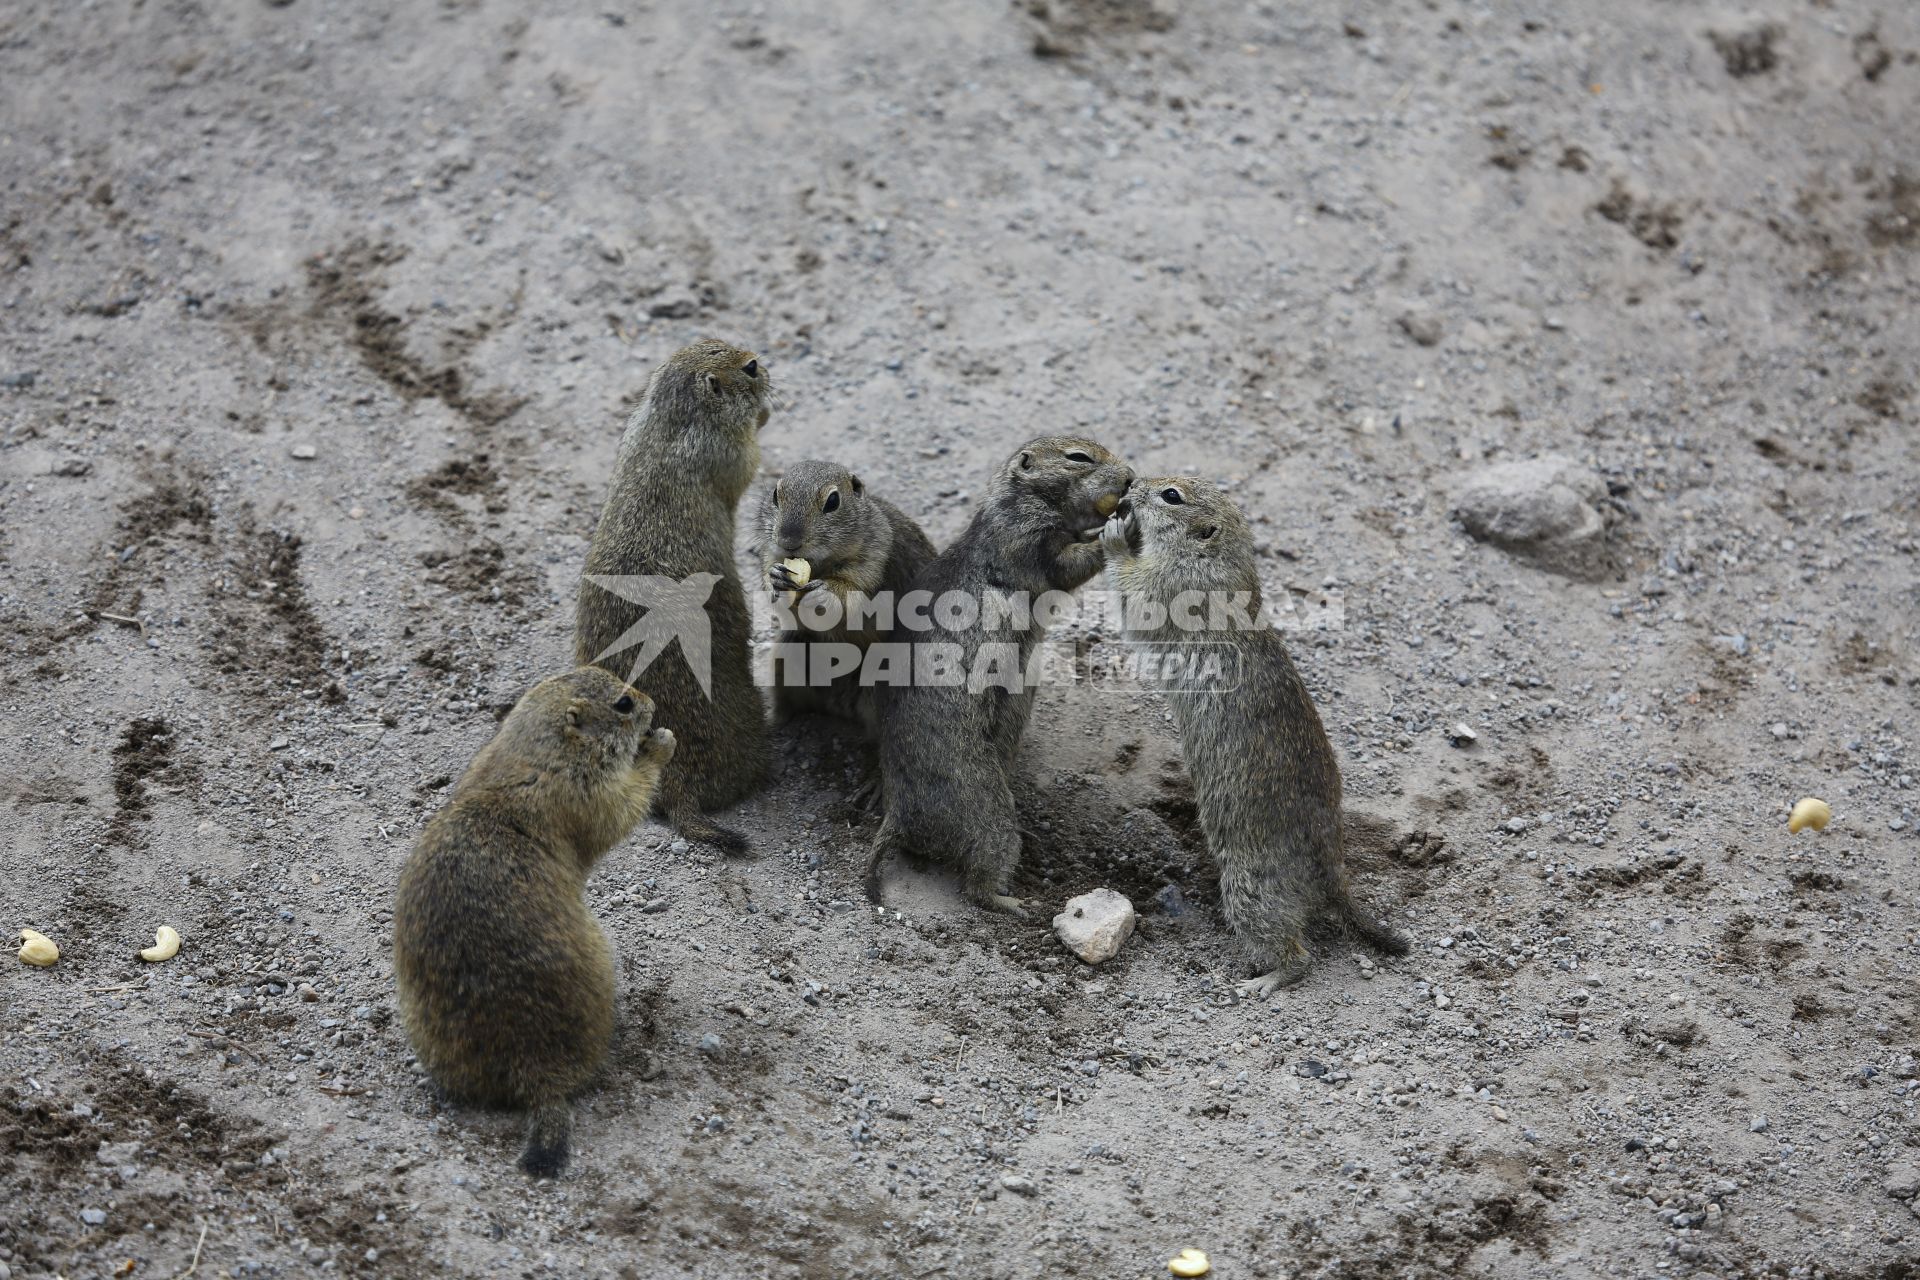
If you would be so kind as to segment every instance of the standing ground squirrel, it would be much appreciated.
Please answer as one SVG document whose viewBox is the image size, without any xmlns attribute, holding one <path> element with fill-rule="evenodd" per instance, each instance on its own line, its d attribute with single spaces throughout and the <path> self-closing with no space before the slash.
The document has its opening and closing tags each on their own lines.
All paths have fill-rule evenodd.
<svg viewBox="0 0 1920 1280">
<path fill-rule="evenodd" d="M 1023 678 L 1043 631 L 1038 618 L 993 617 L 981 606 L 970 624 L 902 633 L 916 649 L 914 683 L 880 688 L 880 756 L 885 816 L 869 855 L 864 878 L 868 898 L 880 902 L 879 867 L 891 852 L 954 862 L 962 868 L 968 900 L 990 909 L 1024 915 L 1006 890 L 1022 846 L 1014 799 L 1017 750 L 1033 704 L 1034 690 Z M 1130 470 L 1099 443 L 1073 438 L 1045 437 L 1025 445 L 998 470 L 981 507 L 955 542 L 926 566 L 912 585 L 938 601 L 949 592 L 980 605 L 987 597 L 1074 591 L 1101 569 L 1102 549 L 1088 534 L 1114 506 L 1132 478 Z M 921 650 L 946 645 L 955 651 L 961 672 L 978 672 L 983 649 L 1010 653 L 1018 688 L 920 682 Z"/>
<path fill-rule="evenodd" d="M 1306 942 L 1309 933 L 1348 933 L 1391 955 L 1405 954 L 1407 940 L 1365 916 L 1350 897 L 1345 868 L 1341 778 L 1332 748 L 1308 692 L 1277 633 L 1260 615 L 1260 587 L 1249 528 L 1238 509 L 1214 485 L 1185 476 L 1138 481 L 1102 532 L 1110 581 L 1121 597 L 1127 640 L 1153 656 L 1178 726 L 1207 844 L 1220 873 L 1223 910 L 1258 976 L 1239 985 L 1241 994 L 1263 996 L 1304 976 L 1310 963 Z M 1234 606 L 1247 625 L 1235 625 L 1225 611 Z"/>
<path fill-rule="evenodd" d="M 399 875 L 394 918 L 394 967 L 402 1019 L 422 1065 L 448 1094 L 476 1103 L 531 1111 L 521 1167 L 534 1176 L 555 1176 L 567 1163 L 570 1126 L 569 1098 L 589 1081 L 606 1057 L 613 1022 L 614 972 L 609 944 L 583 902 L 583 884 L 596 861 L 646 816 L 662 771 L 675 754 L 675 736 L 665 728 L 649 730 L 654 708 L 646 696 L 600 669 L 588 667 L 542 681 L 521 698 L 420 835 Z"/>
<path fill-rule="evenodd" d="M 815 643 L 865 648 L 895 636 L 893 612 L 916 576 L 937 553 L 920 527 L 893 504 L 870 493 L 859 478 L 837 463 L 805 459 L 789 466 L 764 499 L 759 515 L 769 584 L 777 597 L 789 599 L 802 628 L 782 630 L 777 639 L 773 718 L 778 725 L 797 713 L 816 711 L 849 719 L 877 735 L 876 689 L 861 686 L 858 666 L 837 677 L 826 687 L 788 682 L 820 664 L 800 661 L 803 646 Z M 836 625 L 813 630 L 803 625 L 811 601 L 821 590 L 833 593 L 841 605 Z M 882 605 L 882 611 L 849 612 L 846 607 L 849 595 Z M 803 561 L 807 580 L 798 583 L 788 561 Z"/>
<path fill-rule="evenodd" d="M 735 510 L 759 467 L 758 432 L 769 416 L 768 372 L 753 354 L 709 338 L 684 347 L 656 370 L 620 441 L 613 480 L 587 558 L 577 611 L 576 660 L 603 668 L 647 693 L 679 736 L 680 748 L 662 780 L 656 805 L 683 834 L 737 853 L 748 847 L 745 837 L 704 817 L 702 811 L 732 805 L 761 786 L 770 763 L 765 706 L 751 672 L 750 617 L 734 562 Z M 589 579 L 646 575 L 712 587 L 703 604 L 710 636 L 710 697 L 680 646 L 651 651 L 626 633 L 649 612 L 645 604 L 604 589 Z"/>
</svg>

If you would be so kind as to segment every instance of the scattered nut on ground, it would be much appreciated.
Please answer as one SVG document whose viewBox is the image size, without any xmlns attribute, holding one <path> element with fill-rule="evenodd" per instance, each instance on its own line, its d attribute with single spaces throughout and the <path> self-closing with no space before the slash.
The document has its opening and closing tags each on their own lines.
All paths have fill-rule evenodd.
<svg viewBox="0 0 1920 1280">
<path fill-rule="evenodd" d="M 139 957 L 144 961 L 151 963 L 163 962 L 174 957 L 180 949 L 180 937 L 174 929 L 168 926 L 160 926 L 156 931 L 154 946 L 139 951 Z"/>
<path fill-rule="evenodd" d="M 1831 820 L 1831 809 L 1827 802 L 1809 796 L 1797 802 L 1791 811 L 1789 819 L 1789 833 L 1795 834 L 1808 827 L 1818 831 L 1825 829 Z"/>
<path fill-rule="evenodd" d="M 23 942 L 18 953 L 21 960 L 30 965 L 45 967 L 53 965 L 59 957 L 59 949 L 51 940 L 34 930 L 24 928 L 18 933 Z"/>
<path fill-rule="evenodd" d="M 1194 1248 L 1185 1248 L 1167 1263 L 1168 1270 L 1174 1275 L 1182 1277 L 1197 1277 L 1206 1275 L 1210 1269 L 1210 1262 L 1205 1252 Z"/>
</svg>

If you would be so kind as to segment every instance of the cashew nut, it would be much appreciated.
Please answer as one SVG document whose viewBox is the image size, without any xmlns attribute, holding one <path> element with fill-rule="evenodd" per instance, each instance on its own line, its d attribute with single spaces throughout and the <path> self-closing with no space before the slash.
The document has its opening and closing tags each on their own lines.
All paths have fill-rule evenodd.
<svg viewBox="0 0 1920 1280">
<path fill-rule="evenodd" d="M 789 581 L 796 587 L 804 587 L 811 579 L 811 566 L 808 560 L 800 558 L 791 558 L 781 562 L 788 571 Z"/>
<path fill-rule="evenodd" d="M 1210 1262 L 1207 1255 L 1201 1250 L 1193 1248 L 1185 1248 L 1167 1263 L 1168 1270 L 1174 1275 L 1182 1277 L 1197 1277 L 1206 1275 L 1210 1269 Z"/>
<path fill-rule="evenodd" d="M 138 952 L 140 959 L 150 963 L 164 962 L 174 957 L 180 949 L 180 937 L 174 929 L 168 926 L 160 926 L 156 931 L 154 946 Z"/>
<path fill-rule="evenodd" d="M 1117 508 L 1120 499 L 1115 495 L 1107 494 L 1100 497 L 1096 503 L 1096 510 L 1102 517 L 1111 515 Z"/>
<path fill-rule="evenodd" d="M 1831 817 L 1831 808 L 1826 802 L 1817 798 L 1810 797 L 1802 799 L 1793 806 L 1789 819 L 1789 833 L 1796 834 L 1808 826 L 1817 831 L 1826 829 Z"/>
<path fill-rule="evenodd" d="M 34 930 L 23 928 L 18 932 L 22 942 L 18 953 L 21 960 L 30 965 L 45 967 L 53 965 L 59 957 L 59 949 L 51 940 Z"/>
</svg>

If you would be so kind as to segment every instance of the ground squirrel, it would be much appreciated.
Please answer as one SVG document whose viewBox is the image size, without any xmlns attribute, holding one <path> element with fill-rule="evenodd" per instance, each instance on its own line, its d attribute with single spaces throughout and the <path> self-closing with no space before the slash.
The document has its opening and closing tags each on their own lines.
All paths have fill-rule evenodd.
<svg viewBox="0 0 1920 1280">
<path fill-rule="evenodd" d="M 1013 677 L 1019 680 L 1044 632 L 1037 618 L 993 617 L 981 606 L 971 624 L 900 632 L 915 648 L 913 683 L 880 688 L 880 757 L 885 816 L 868 858 L 864 880 L 869 899 L 880 902 L 879 867 L 894 852 L 959 864 L 969 900 L 988 909 L 1024 914 L 1006 891 L 1022 845 L 1014 798 L 1017 749 L 1035 697 L 1033 687 L 1022 679 L 1017 689 L 922 682 L 920 651 L 936 644 L 954 647 L 961 671 L 978 673 L 984 649 L 1017 654 Z M 1100 444 L 1075 438 L 1044 437 L 1022 447 L 997 471 L 982 505 L 961 535 L 920 573 L 912 585 L 938 601 L 948 593 L 981 605 L 989 591 L 1004 596 L 1074 591 L 1101 569 L 1102 549 L 1092 533 L 1132 480 L 1131 471 Z"/>
<path fill-rule="evenodd" d="M 576 659 L 598 665 L 646 692 L 679 736 L 680 748 L 662 781 L 655 804 L 683 834 L 738 853 L 747 847 L 745 836 L 705 819 L 701 811 L 732 805 L 762 785 L 769 763 L 765 706 L 751 671 L 750 617 L 734 562 L 735 510 L 759 467 L 758 432 L 769 416 L 769 373 L 755 355 L 716 340 L 703 339 L 678 351 L 656 370 L 620 441 L 612 484 L 587 557 L 577 612 Z M 590 581 L 593 576 L 650 576 L 712 590 L 704 602 L 709 647 L 711 691 L 704 689 L 680 644 L 663 650 L 643 645 L 627 631 L 648 614 L 649 589 L 631 589 L 638 602 Z"/>
<path fill-rule="evenodd" d="M 646 817 L 661 773 L 676 753 L 673 733 L 650 727 L 654 708 L 646 696 L 600 669 L 588 667 L 542 681 L 521 698 L 420 835 L 400 872 L 394 916 L 394 967 L 402 1019 L 422 1065 L 448 1094 L 477 1104 L 523 1108 L 531 1112 L 520 1168 L 535 1176 L 554 1176 L 566 1165 L 570 1130 L 569 1098 L 589 1081 L 606 1057 L 613 1022 L 614 972 L 609 944 L 583 902 L 583 885 L 595 861 Z"/>
<path fill-rule="evenodd" d="M 786 647 L 813 644 L 846 644 L 864 651 L 869 645 L 895 636 L 893 611 L 915 577 L 937 553 L 920 527 L 893 504 L 871 494 L 859 478 L 837 463 L 807 459 L 790 465 L 767 493 L 759 513 L 768 581 L 777 601 L 790 600 L 802 627 L 782 630 L 777 639 L 773 718 L 778 725 L 797 713 L 817 711 L 858 722 L 870 734 L 878 734 L 874 689 L 862 686 L 858 667 L 836 677 L 830 686 L 789 683 L 791 679 L 805 680 L 808 664 L 786 656 Z M 804 626 L 808 602 L 820 591 L 830 591 L 842 603 L 834 625 L 815 629 Z M 874 610 L 845 608 L 850 592 L 878 606 Z M 804 561 L 805 582 L 797 582 L 787 561 Z"/>
<path fill-rule="evenodd" d="M 1350 934 L 1389 954 L 1405 954 L 1407 941 L 1364 915 L 1350 897 L 1345 866 L 1341 779 L 1333 751 L 1313 703 L 1276 630 L 1260 616 L 1260 589 L 1250 529 L 1237 508 L 1214 485 L 1187 476 L 1138 481 L 1101 533 L 1110 582 L 1121 598 L 1126 638 L 1139 654 L 1154 657 L 1177 722 L 1208 848 L 1219 870 L 1224 913 L 1259 976 L 1239 985 L 1240 994 L 1263 996 L 1302 977 L 1309 966 L 1308 935 L 1329 932 Z"/>
</svg>

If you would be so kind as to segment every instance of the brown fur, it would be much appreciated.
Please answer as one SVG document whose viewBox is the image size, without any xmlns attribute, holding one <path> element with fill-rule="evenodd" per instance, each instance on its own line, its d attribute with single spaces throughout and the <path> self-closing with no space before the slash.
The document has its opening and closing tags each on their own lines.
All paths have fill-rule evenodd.
<svg viewBox="0 0 1920 1280">
<path fill-rule="evenodd" d="M 890 852 L 941 860 L 961 868 L 969 900 L 987 909 L 1024 914 L 1006 892 L 1022 846 L 1014 800 L 1017 750 L 1033 705 L 1034 692 L 926 684 L 880 689 L 880 756 L 885 817 L 868 858 L 864 881 L 869 899 L 880 901 L 878 869 Z M 937 598 L 950 590 L 981 598 L 990 588 L 1004 593 L 1076 590 L 1102 567 L 1102 549 L 1086 535 L 1102 518 L 1096 505 L 1102 498 L 1117 498 L 1131 479 L 1131 471 L 1102 445 L 1076 438 L 1046 437 L 1030 442 L 998 470 L 982 506 L 963 533 L 918 576 L 912 586 Z M 916 645 L 957 645 L 968 670 L 986 644 L 1016 647 L 1022 671 L 1043 636 L 1040 627 L 986 626 L 984 616 L 967 629 L 901 632 Z"/>
<path fill-rule="evenodd" d="M 1195 643 L 1225 647 L 1234 657 L 1222 675 L 1182 674 L 1162 686 L 1175 714 L 1209 849 L 1220 871 L 1223 908 L 1231 928 L 1259 976 L 1242 986 L 1244 994 L 1263 994 L 1303 977 L 1309 965 L 1308 936 L 1326 932 L 1351 934 L 1390 954 L 1404 954 L 1407 941 L 1363 915 L 1350 896 L 1345 869 L 1341 779 L 1333 750 L 1311 699 L 1277 631 L 1259 621 L 1260 589 L 1250 529 L 1234 504 L 1212 485 L 1189 476 L 1138 480 L 1102 534 L 1110 579 L 1127 612 L 1127 639 L 1148 651 L 1175 655 L 1195 652 Z M 1171 607 L 1181 592 L 1247 593 L 1246 613 L 1257 625 L 1190 631 L 1178 627 L 1170 607 L 1164 624 L 1134 614 L 1144 601 Z"/>
<path fill-rule="evenodd" d="M 758 432 L 768 418 L 770 389 L 767 371 L 752 353 L 705 338 L 679 351 L 656 370 L 623 435 L 607 500 L 587 557 L 588 575 L 657 575 L 678 581 L 700 573 L 717 578 L 704 606 L 711 632 L 711 697 L 704 691 L 676 643 L 637 672 L 638 649 L 606 652 L 645 611 L 641 606 L 583 580 L 577 610 L 576 661 L 600 666 L 646 692 L 679 736 L 680 748 L 662 780 L 655 806 L 684 834 L 738 853 L 748 847 L 745 837 L 702 816 L 702 812 L 735 804 L 763 784 L 769 764 L 765 705 L 751 672 L 751 620 L 734 562 L 735 510 L 759 467 Z"/>
<path fill-rule="evenodd" d="M 593 1077 L 606 1056 L 613 1020 L 614 973 L 609 945 L 583 902 L 584 883 L 596 860 L 646 817 L 661 771 L 676 753 L 673 733 L 649 729 L 654 707 L 644 694 L 590 666 L 540 682 L 524 695 L 419 836 L 399 876 L 394 919 L 394 963 L 402 1020 L 424 1068 L 447 1093 L 478 1104 L 528 1109 L 532 1113 L 522 1167 L 537 1176 L 552 1176 L 566 1164 L 569 1123 L 567 1100 Z"/>
<path fill-rule="evenodd" d="M 873 600 L 887 594 L 896 604 L 936 551 L 920 527 L 892 503 L 871 494 L 857 476 L 832 461 L 808 460 L 793 463 L 769 490 L 758 514 L 769 584 L 776 598 L 794 600 L 796 615 L 802 617 L 801 603 L 821 590 L 837 595 L 844 610 L 850 592 Z M 799 713 L 818 712 L 851 720 L 876 737 L 878 732 L 875 690 L 861 687 L 857 668 L 839 677 L 828 688 L 789 683 L 777 662 L 773 719 L 777 725 Z M 776 639 L 780 647 L 815 643 L 852 644 L 864 651 L 870 644 L 895 638 L 895 629 L 880 626 L 871 613 L 857 626 L 845 611 L 832 628 L 783 630 Z M 813 577 L 797 595 L 782 561 L 797 557 L 809 561 Z"/>
</svg>

